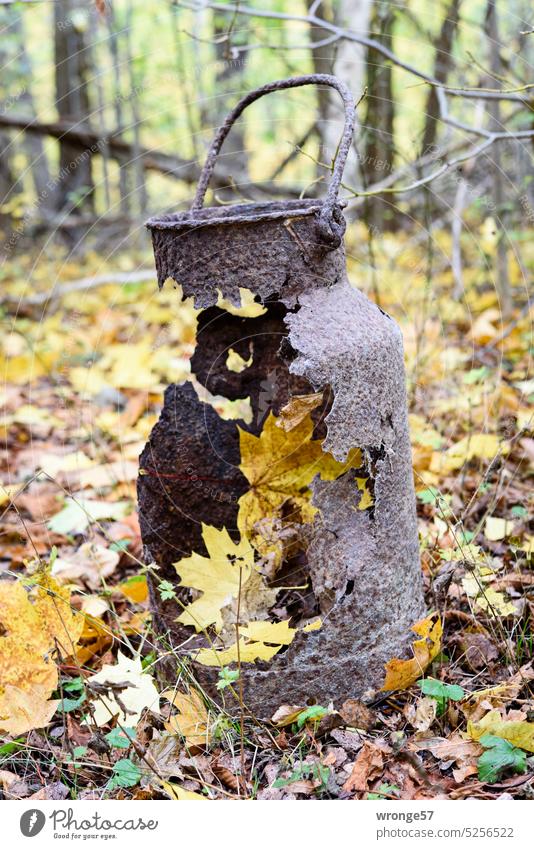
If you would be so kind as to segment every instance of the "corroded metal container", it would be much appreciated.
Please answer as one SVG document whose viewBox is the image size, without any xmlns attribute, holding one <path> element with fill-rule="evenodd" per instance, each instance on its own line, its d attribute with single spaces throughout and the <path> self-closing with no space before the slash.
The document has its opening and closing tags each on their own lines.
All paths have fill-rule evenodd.
<svg viewBox="0 0 534 849">
<path fill-rule="evenodd" d="M 347 467 L 344 473 L 326 481 L 318 473 L 310 485 L 314 517 L 305 526 L 305 544 L 288 553 L 277 572 L 268 576 L 270 590 L 280 588 L 269 614 L 272 620 L 288 618 L 298 634 L 269 661 L 240 665 L 246 705 L 255 713 L 266 717 L 282 703 L 341 702 L 382 686 L 385 662 L 407 649 L 411 625 L 424 613 L 407 416 L 401 333 L 393 319 L 351 285 L 346 277 L 343 238 L 345 223 L 337 196 L 353 132 L 355 105 L 349 90 L 333 76 L 315 75 L 274 82 L 247 95 L 235 108 L 213 139 L 191 211 L 151 219 L 147 224 L 152 235 L 159 285 L 172 278 L 201 310 L 191 372 L 210 394 L 231 400 L 250 399 L 248 422 L 222 418 L 211 404 L 202 402 L 192 383 L 168 387 L 162 414 L 140 459 L 139 498 L 141 527 L 147 560 L 158 567 L 151 594 L 155 630 L 175 652 L 195 657 L 195 649 L 207 644 L 205 636 L 176 621 L 191 595 L 179 585 L 175 563 L 195 552 L 206 556 L 201 524 L 227 529 L 234 540 L 239 540 L 238 507 L 250 484 L 240 468 L 240 429 L 258 437 L 270 413 L 279 416 L 295 397 L 323 392 L 322 399 L 313 410 L 314 438 L 322 440 L 322 449 Z M 307 200 L 202 208 L 203 201 L 216 158 L 229 129 L 248 104 L 270 92 L 309 84 L 328 85 L 339 91 L 346 108 L 345 127 L 325 200 Z M 193 663 L 195 676 L 215 698 L 218 670 Z M 255 317 L 240 315 L 241 289 L 249 289 L 259 306 Z M 175 585 L 178 599 L 162 601 L 156 585 L 166 579 Z M 247 366 L 237 371 L 229 367 L 228 352 L 236 352 Z M 308 633 L 302 624 L 321 618 L 323 626 Z M 349 462 L 356 448 L 360 450 L 359 469 Z M 166 668 L 172 678 L 174 658 L 171 652 Z M 220 296 L 236 308 L 221 308 Z"/>
</svg>

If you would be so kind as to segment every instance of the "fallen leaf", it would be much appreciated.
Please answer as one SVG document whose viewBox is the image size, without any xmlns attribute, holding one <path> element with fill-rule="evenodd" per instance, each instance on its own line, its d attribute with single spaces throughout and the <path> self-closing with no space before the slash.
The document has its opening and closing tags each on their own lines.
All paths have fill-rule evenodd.
<svg viewBox="0 0 534 849">
<path fill-rule="evenodd" d="M 420 751 L 427 750 L 437 759 L 442 761 L 455 763 L 461 766 L 468 764 L 473 765 L 482 752 L 482 747 L 476 742 L 470 739 L 464 739 L 457 731 L 448 738 L 436 737 L 413 739 L 408 742 L 408 749 L 414 751 Z"/>
<path fill-rule="evenodd" d="M 493 614 L 498 614 L 502 616 L 514 615 L 516 611 L 514 604 L 506 599 L 504 595 L 486 584 L 495 578 L 495 573 L 488 567 L 481 564 L 477 564 L 476 568 L 462 579 L 462 588 L 469 597 L 473 598 L 475 603 L 480 609 L 488 611 Z"/>
<path fill-rule="evenodd" d="M 87 542 L 81 545 L 78 550 L 71 555 L 56 558 L 52 566 L 52 574 L 60 579 L 71 581 L 81 579 L 92 589 L 98 589 L 102 587 L 103 579 L 107 578 L 115 571 L 120 559 L 119 553 L 97 543 Z"/>
<path fill-rule="evenodd" d="M 308 623 L 301 629 L 303 633 L 309 633 L 321 629 L 323 623 L 321 618 L 320 618 Z"/>
<path fill-rule="evenodd" d="M 412 724 L 415 729 L 421 732 L 427 731 L 433 723 L 436 717 L 438 703 L 436 699 L 426 696 L 418 700 L 414 719 Z"/>
<path fill-rule="evenodd" d="M 91 700 L 94 708 L 93 720 L 98 727 L 105 725 L 118 715 L 120 723 L 128 727 L 135 727 L 139 720 L 144 709 L 148 708 L 159 714 L 159 696 L 151 675 L 143 671 L 140 657 L 129 658 L 119 651 L 117 657 L 117 663 L 113 665 L 105 664 L 99 672 L 86 680 L 88 685 L 99 685 L 98 690 L 110 685 L 105 693 L 99 692 L 99 696 L 93 696 Z"/>
<path fill-rule="evenodd" d="M 248 623 L 248 625 L 241 628 L 239 632 L 252 641 L 265 642 L 272 643 L 276 645 L 289 645 L 292 641 L 296 633 L 296 629 L 289 627 L 289 620 L 286 620 L 276 623 L 268 621 L 257 621 Z"/>
<path fill-rule="evenodd" d="M 350 775 L 343 786 L 343 790 L 348 793 L 356 792 L 361 793 L 366 792 L 369 788 L 369 783 L 381 775 L 384 764 L 384 752 L 371 742 L 365 741 L 355 761 Z"/>
<path fill-rule="evenodd" d="M 263 315 L 268 310 L 263 305 L 255 300 L 255 295 L 249 289 L 245 288 L 239 287 L 240 301 L 240 305 L 236 306 L 231 302 L 223 298 L 222 294 L 219 292 L 217 303 L 217 308 L 225 310 L 231 314 L 236 316 L 254 318 Z"/>
<path fill-rule="evenodd" d="M 298 717 L 306 708 L 302 706 L 292 705 L 284 705 L 280 706 L 270 720 L 279 727 L 285 727 L 294 723 Z"/>
<path fill-rule="evenodd" d="M 437 473 L 450 472 L 459 469 L 467 462 L 473 459 L 491 460 L 500 453 L 508 454 L 508 446 L 502 442 L 497 435 L 480 433 L 467 436 L 447 449 L 444 453 L 438 452 L 433 453 L 429 471 Z"/>
<path fill-rule="evenodd" d="M 226 367 L 231 371 L 235 373 L 240 373 L 250 366 L 253 360 L 252 354 L 247 361 L 232 348 L 230 346 L 226 360 Z"/>
<path fill-rule="evenodd" d="M 192 588 L 201 592 L 200 597 L 187 606 L 176 621 L 192 626 L 198 632 L 213 624 L 219 632 L 223 626 L 221 609 L 238 596 L 240 586 L 245 585 L 252 572 L 254 560 L 253 549 L 244 537 L 237 545 L 232 541 L 226 529 L 221 530 L 202 524 L 202 534 L 208 553 L 208 558 L 196 553 L 174 564 L 180 578 L 180 586 Z"/>
<path fill-rule="evenodd" d="M 178 712 L 171 716 L 165 724 L 165 729 L 184 738 L 188 747 L 192 749 L 205 748 L 209 745 L 210 737 L 208 714 L 202 698 L 196 690 L 192 689 L 187 693 L 166 691 L 163 695 L 177 708 Z"/>
<path fill-rule="evenodd" d="M 238 527 L 261 552 L 261 541 L 257 539 L 256 524 L 266 518 L 278 518 L 283 506 L 290 504 L 292 513 L 284 518 L 291 520 L 297 515 L 302 523 L 311 522 L 316 512 L 311 503 L 309 487 L 316 474 L 325 480 L 334 480 L 350 468 L 357 468 L 361 463 L 361 451 L 352 451 L 346 463 L 339 463 L 330 454 L 323 452 L 321 441 L 312 439 L 314 425 L 309 415 L 289 432 L 277 426 L 277 418 L 270 412 L 258 437 L 240 429 L 241 470 L 250 484 L 250 490 L 239 499 Z"/>
<path fill-rule="evenodd" d="M 375 715 L 367 706 L 357 699 L 348 699 L 342 705 L 339 712 L 346 725 L 357 729 L 368 730 L 375 724 Z"/>
<path fill-rule="evenodd" d="M 238 608 L 241 622 L 256 620 L 262 620 L 268 618 L 268 611 L 274 604 L 280 590 L 276 588 L 270 588 L 261 574 L 254 568 L 249 577 L 242 586 L 240 597 L 233 600 L 221 611 L 225 630 L 232 626 L 235 631 Z"/>
<path fill-rule="evenodd" d="M 213 667 L 223 667 L 235 662 L 249 663 L 253 663 L 257 660 L 270 661 L 281 648 L 281 645 L 273 646 L 268 646 L 261 642 L 247 642 L 243 637 L 239 642 L 239 653 L 237 642 L 225 649 L 221 649 L 205 648 L 200 650 L 195 654 L 194 659 L 202 665 Z"/>
<path fill-rule="evenodd" d="M 187 790 L 173 783 L 164 781 L 160 783 L 171 799 L 183 801 L 209 801 L 207 797 L 192 791 Z"/>
<path fill-rule="evenodd" d="M 84 596 L 82 603 L 82 611 L 86 614 L 98 618 L 102 617 L 109 609 L 109 603 L 104 599 L 95 595 L 91 595 L 89 596 Z"/>
<path fill-rule="evenodd" d="M 287 432 L 291 431 L 301 423 L 311 412 L 322 404 L 323 400 L 323 392 L 310 394 L 291 397 L 289 401 L 280 411 L 280 417 L 276 422 L 277 426 L 282 428 Z"/>
<path fill-rule="evenodd" d="M 496 517 L 487 517 L 486 520 L 484 530 L 484 534 L 489 541 L 499 541 L 512 534 L 515 522 Z"/>
<path fill-rule="evenodd" d="M 483 735 L 487 734 L 507 740 L 512 745 L 530 752 L 534 752 L 534 723 L 523 720 L 508 720 L 503 718 L 498 710 L 492 710 L 483 717 L 480 721 L 476 722 L 468 721 L 467 730 L 468 735 L 473 739 L 478 741 Z"/>
<path fill-rule="evenodd" d="M 407 688 L 415 682 L 438 654 L 441 648 L 441 639 L 443 630 L 440 617 L 434 614 L 414 624 L 411 629 L 422 638 L 413 642 L 413 658 L 407 660 L 399 659 L 390 660 L 386 665 L 386 676 L 382 690 L 402 690 Z"/>
<path fill-rule="evenodd" d="M 122 583 L 117 587 L 125 596 L 135 603 L 144 603 L 148 598 L 148 588 L 146 575 L 134 575 Z"/>
<path fill-rule="evenodd" d="M 62 659 L 76 654 L 76 647 L 82 632 L 84 621 L 83 616 L 73 610 L 70 604 L 70 590 L 66 587 L 61 587 L 48 572 L 42 572 L 35 579 L 37 584 L 33 606 L 39 617 L 42 627 L 48 636 L 49 644 L 57 649 Z"/>
<path fill-rule="evenodd" d="M 0 729 L 5 733 L 15 736 L 26 733 L 31 730 L 46 727 L 52 718 L 60 702 L 56 700 L 48 700 L 52 690 L 47 686 L 39 685 L 27 686 L 23 689 L 6 683 L 0 696 Z"/>
<path fill-rule="evenodd" d="M 116 520 L 124 518 L 131 508 L 129 502 L 123 501 L 114 502 L 96 501 L 66 497 L 65 506 L 49 520 L 47 524 L 48 528 L 56 533 L 64 535 L 82 534 L 90 524 L 103 519 L 112 519 Z"/>
<path fill-rule="evenodd" d="M 84 617 L 71 610 L 69 589 L 59 587 L 46 571 L 35 576 L 36 584 L 29 595 L 20 581 L 0 581 L 0 623 L 2 631 L 0 638 L 0 728 L 9 733 L 16 734 L 47 725 L 56 709 L 57 702 L 47 701 L 57 685 L 58 673 L 51 656 L 56 652 L 61 658 L 74 654 L 83 627 Z"/>
</svg>

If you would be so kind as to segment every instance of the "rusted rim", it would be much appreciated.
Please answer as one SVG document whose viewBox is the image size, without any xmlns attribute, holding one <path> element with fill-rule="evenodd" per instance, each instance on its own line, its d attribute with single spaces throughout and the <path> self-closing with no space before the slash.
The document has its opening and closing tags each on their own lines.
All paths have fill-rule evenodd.
<svg viewBox="0 0 534 849">
<path fill-rule="evenodd" d="M 146 227 L 150 230 L 174 230 L 179 231 L 201 227 L 253 223 L 264 221 L 318 215 L 323 208 L 323 202 L 318 199 L 299 199 L 266 203 L 253 203 L 214 207 L 208 207 L 163 215 L 154 216 L 146 222 Z M 344 203 L 336 204 L 336 216 L 341 216 L 341 209 Z"/>
</svg>

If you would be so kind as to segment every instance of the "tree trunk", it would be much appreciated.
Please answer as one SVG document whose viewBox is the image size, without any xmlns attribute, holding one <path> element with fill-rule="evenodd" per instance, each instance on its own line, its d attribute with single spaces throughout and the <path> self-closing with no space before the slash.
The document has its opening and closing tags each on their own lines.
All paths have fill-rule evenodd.
<svg viewBox="0 0 534 849">
<path fill-rule="evenodd" d="M 89 120 L 91 111 L 89 95 L 90 63 L 86 40 L 86 26 L 83 21 L 89 13 L 84 0 L 59 0 L 55 5 L 55 24 L 56 106 L 60 119 L 76 123 L 82 128 L 91 126 Z M 54 205 L 56 210 L 64 214 L 75 212 L 94 212 L 94 185 L 92 173 L 92 152 L 71 139 L 61 139 L 60 145 L 59 170 Z"/>
<path fill-rule="evenodd" d="M 393 168 L 395 151 L 394 136 L 394 126 L 395 108 L 392 87 L 392 70 L 390 62 L 374 49 L 369 49 L 367 53 L 367 80 L 368 92 L 366 101 L 367 107 L 365 118 L 365 137 L 366 141 L 362 167 L 366 185 L 379 181 L 385 177 Z M 394 229 L 396 225 L 395 198 L 392 193 L 371 197 L 365 203 L 365 217 L 368 225 L 375 231 Z M 375 7 L 373 21 L 373 37 L 392 50 L 392 36 L 396 12 L 387 4 L 379 3 Z"/>
<path fill-rule="evenodd" d="M 500 298 L 503 315 L 508 316 L 511 310 L 512 302 L 508 268 L 508 258 L 506 224 L 506 200 L 503 181 L 502 162 L 502 142 L 494 143 L 490 156 L 491 167 L 493 174 L 493 197 L 497 238 L 496 284 Z M 497 9 L 494 0 L 488 0 L 486 11 L 485 29 L 489 39 L 490 57 L 490 67 L 495 76 L 487 83 L 494 86 L 502 70 L 500 56 L 499 26 Z M 489 101 L 490 129 L 496 131 L 502 131 L 501 106 L 498 100 Z"/>
<path fill-rule="evenodd" d="M 446 9 L 441 28 L 436 44 L 436 52 L 434 70 L 434 77 L 441 83 L 446 83 L 452 63 L 452 53 L 453 43 L 458 25 L 461 0 L 451 0 L 450 6 Z M 425 108 L 426 120 L 422 143 L 421 155 L 431 151 L 435 143 L 439 122 L 439 106 L 435 87 L 430 87 Z"/>
<path fill-rule="evenodd" d="M 216 11 L 213 18 L 213 33 L 215 44 L 216 71 L 214 109 L 212 119 L 213 126 L 220 126 L 231 108 L 241 96 L 247 52 L 239 53 L 238 57 L 233 56 L 231 48 L 234 37 L 229 29 L 232 25 L 239 29 L 232 13 L 227 15 Z M 247 175 L 247 158 L 244 121 L 234 126 L 224 145 L 224 161 L 229 174 L 237 179 Z M 221 188 L 217 194 L 224 201 L 236 200 L 234 187 Z M 247 196 L 247 185 L 238 187 Z"/>
<path fill-rule="evenodd" d="M 349 88 L 357 99 L 362 95 L 365 85 L 365 66 L 366 52 L 364 47 L 346 40 L 341 40 L 333 44 L 326 44 L 311 49 L 315 73 L 331 73 L 340 78 Z M 325 88 L 319 91 L 318 99 L 319 109 L 319 132 L 321 143 L 320 161 L 329 164 L 335 156 L 340 136 L 340 129 L 343 118 L 343 109 L 339 98 L 335 92 Z M 335 4 L 323 1 L 315 10 L 316 15 L 364 37 L 368 36 L 372 4 L 372 0 L 342 0 Z M 345 169 L 345 183 L 356 188 L 360 169 L 358 153 L 355 141 Z M 320 42 L 332 34 L 328 31 L 313 27 L 311 34 L 311 42 Z M 322 166 L 320 174 L 324 179 L 325 172 Z"/>
</svg>

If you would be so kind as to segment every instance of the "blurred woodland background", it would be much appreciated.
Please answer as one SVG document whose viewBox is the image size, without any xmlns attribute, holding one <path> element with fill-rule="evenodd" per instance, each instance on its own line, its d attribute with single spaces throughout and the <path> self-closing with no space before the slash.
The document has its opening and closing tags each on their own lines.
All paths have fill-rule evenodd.
<svg viewBox="0 0 534 849">
<path fill-rule="evenodd" d="M 5 584 L 28 583 L 45 562 L 85 623 L 75 631 L 76 659 L 58 661 L 55 714 L 45 705 L 14 709 L 1 750 L 1 781 L 6 798 L 100 798 L 103 793 L 181 799 L 180 793 L 261 798 L 459 798 L 532 797 L 534 735 L 528 685 L 534 676 L 532 478 L 534 467 L 531 282 L 534 269 L 534 18 L 529 0 L 405 0 L 265 0 L 247 3 L 113 0 L 0 1 L 0 268 L 1 284 L 0 561 Z M 142 752 L 115 728 L 108 732 L 105 759 L 82 721 L 90 695 L 86 681 L 121 652 L 142 654 L 145 679 L 155 664 L 135 494 L 139 455 L 160 411 L 164 387 L 191 377 L 189 361 L 195 345 L 196 311 L 169 286 L 158 292 L 146 222 L 148 215 L 188 208 L 213 131 L 245 92 L 274 79 L 313 72 L 335 73 L 359 99 L 358 126 L 343 184 L 347 222 L 346 240 L 350 280 L 398 320 L 404 336 L 420 538 L 428 609 L 439 612 L 443 628 L 427 672 L 443 685 L 432 693 L 409 680 L 397 694 L 336 713 L 335 728 L 316 725 L 330 710 L 282 719 L 271 734 L 249 728 L 246 753 L 236 757 L 240 728 L 216 708 L 189 702 L 189 714 L 202 717 L 203 755 L 168 748 L 169 739 L 190 740 L 181 724 L 170 727 L 148 713 L 136 729 Z M 210 204 L 323 195 L 343 124 L 337 94 L 308 87 L 265 97 L 248 109 L 226 142 L 215 171 Z M 481 720 L 493 736 L 508 742 L 507 758 L 489 774 L 482 764 Z M 0 644 L 0 657 L 22 689 L 42 672 Z M 224 398 L 211 399 L 223 416 L 240 416 Z M 413 738 L 422 731 L 439 741 L 425 748 Z"/>
</svg>

